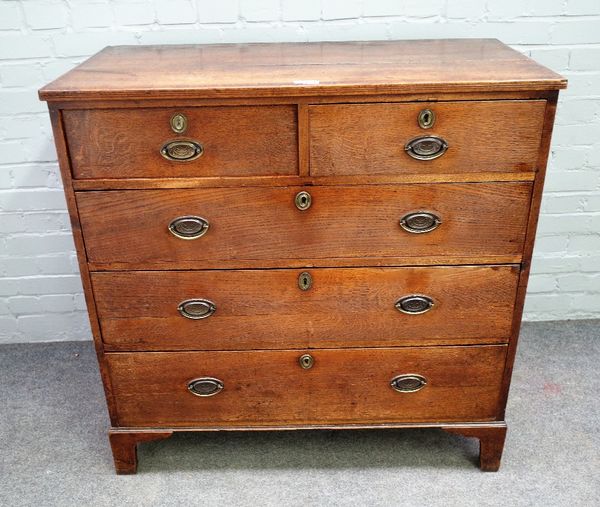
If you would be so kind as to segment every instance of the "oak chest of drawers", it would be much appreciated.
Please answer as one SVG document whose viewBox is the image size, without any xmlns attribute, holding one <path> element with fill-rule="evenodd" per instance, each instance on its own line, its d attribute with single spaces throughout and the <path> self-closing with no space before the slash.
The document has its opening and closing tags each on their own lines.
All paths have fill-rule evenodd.
<svg viewBox="0 0 600 507">
<path fill-rule="evenodd" d="M 566 80 L 494 40 L 442 40 L 438 41 L 138 47 L 110 47 L 41 90 L 40 97 L 48 101 L 91 323 L 112 425 L 109 434 L 118 473 L 135 473 L 137 443 L 164 438 L 176 431 L 252 429 L 435 427 L 479 439 L 481 469 L 498 469 L 506 430 L 504 415 L 524 299 L 558 91 Z"/>
</svg>

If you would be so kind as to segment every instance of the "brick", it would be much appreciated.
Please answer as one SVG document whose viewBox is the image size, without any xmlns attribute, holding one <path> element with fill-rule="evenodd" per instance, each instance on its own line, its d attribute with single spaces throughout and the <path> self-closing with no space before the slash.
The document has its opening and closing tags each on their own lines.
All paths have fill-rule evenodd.
<svg viewBox="0 0 600 507">
<path fill-rule="evenodd" d="M 67 275 L 71 274 L 78 275 L 79 271 L 75 268 L 74 269 L 70 254 L 61 253 L 57 254 L 38 256 L 34 258 L 34 263 L 37 273 L 45 275 L 67 274 Z"/>
<path fill-rule="evenodd" d="M 323 0 L 322 5 L 322 17 L 324 20 L 347 19 L 357 18 L 361 16 L 361 2 L 358 0 Z"/>
<path fill-rule="evenodd" d="M 568 97 L 585 97 L 592 96 L 597 97 L 600 93 L 600 73 L 579 74 L 563 73 L 569 80 L 568 89 L 563 93 Z"/>
<path fill-rule="evenodd" d="M 570 49 L 569 69 L 573 71 L 600 71 L 600 48 L 595 47 L 591 48 L 579 48 L 575 47 Z M 597 3 L 600 7 L 600 2 Z"/>
<path fill-rule="evenodd" d="M 384 40 L 388 38 L 387 27 L 387 23 L 371 21 L 359 24 L 354 24 L 347 22 L 313 23 L 304 25 L 305 33 L 308 41 L 340 41 L 347 40 L 349 29 L 356 40 Z"/>
<path fill-rule="evenodd" d="M 406 14 L 407 9 L 404 4 L 405 2 L 388 0 L 369 0 L 363 3 L 363 16 L 397 16 Z"/>
<path fill-rule="evenodd" d="M 552 236 L 547 236 L 537 237 L 535 243 L 535 251 L 537 255 L 540 252 L 548 253 L 549 252 L 560 252 L 566 250 L 568 243 L 568 237 L 565 235 L 558 236 L 554 235 Z"/>
<path fill-rule="evenodd" d="M 190 30 L 181 29 L 165 31 L 149 31 L 140 33 L 138 41 L 142 44 L 196 44 L 215 43 L 222 42 L 222 32 L 221 28 L 202 26 L 202 28 Z M 236 32 L 244 32 L 235 25 L 230 26 L 235 26 Z M 234 42 L 231 38 L 227 42 Z"/>
<path fill-rule="evenodd" d="M 134 33 L 126 32 L 91 32 L 87 33 L 75 33 L 59 34 L 52 38 L 56 49 L 57 56 L 63 57 L 90 56 L 95 53 L 110 45 L 136 45 L 138 41 Z"/>
<path fill-rule="evenodd" d="M 74 246 L 71 234 L 65 233 L 53 233 L 41 235 L 37 234 L 32 234 L 13 236 L 8 237 L 6 241 L 6 253 L 9 255 L 26 255 L 48 253 L 58 253 L 72 251 Z"/>
<path fill-rule="evenodd" d="M 156 5 L 157 13 L 157 21 L 162 24 L 194 24 L 197 20 L 196 10 L 192 2 L 188 0 L 159 0 Z"/>
<path fill-rule="evenodd" d="M 551 44 L 564 44 L 568 45 L 579 44 L 600 43 L 600 21 L 593 19 L 578 19 L 574 20 L 562 19 L 558 24 L 556 22 L 551 34 Z"/>
<path fill-rule="evenodd" d="M 124 2 L 120 1 L 113 4 L 115 14 L 116 22 L 119 25 L 128 26 L 153 24 L 156 20 L 156 13 L 153 5 L 150 5 L 146 2 Z M 206 10 L 218 9 L 222 1 L 220 1 L 209 9 Z M 201 2 L 199 5 L 203 5 Z"/>
<path fill-rule="evenodd" d="M 600 102 L 595 99 L 584 99 L 574 99 L 568 100 L 563 103 L 559 113 L 556 118 L 557 126 L 582 124 L 587 125 L 594 122 L 600 115 Z"/>
<path fill-rule="evenodd" d="M 57 189 L 53 190 L 47 189 L 41 190 L 26 190 L 0 191 L 0 211 L 26 211 L 30 210 L 34 211 L 45 210 L 62 210 L 66 209 L 66 203 L 63 192 Z"/>
<path fill-rule="evenodd" d="M 600 254 L 595 252 L 591 255 L 587 255 L 581 258 L 580 265 L 580 270 L 583 272 L 593 272 L 600 273 Z"/>
<path fill-rule="evenodd" d="M 572 233 L 582 233 L 580 234 L 591 232 L 591 215 L 582 213 L 572 213 L 566 214 L 543 215 L 540 217 L 537 232 L 539 236 Z"/>
<path fill-rule="evenodd" d="M 7 299 L 5 298 L 0 298 L 0 315 L 5 316 L 3 315 L 8 315 L 11 313 L 9 309 Z"/>
<path fill-rule="evenodd" d="M 27 341 L 38 342 L 50 341 L 83 340 L 89 340 L 91 337 L 88 319 L 85 312 L 76 312 L 65 314 L 31 315 L 22 316 L 17 319 L 17 329 Z"/>
<path fill-rule="evenodd" d="M 596 234 L 574 236 L 570 238 L 570 239 L 567 251 L 570 252 L 582 253 L 589 252 L 596 252 L 600 251 L 600 234 L 596 233 Z"/>
<path fill-rule="evenodd" d="M 594 144 L 600 140 L 600 123 L 589 123 L 581 125 L 555 125 L 555 133 L 557 137 L 557 143 L 561 146 L 588 145 Z"/>
<path fill-rule="evenodd" d="M 43 85 L 45 80 L 41 70 L 41 66 L 36 63 L 20 63 L 22 64 L 6 65 L 2 65 L 0 68 L 0 82 L 4 88 L 11 87 L 38 87 Z"/>
<path fill-rule="evenodd" d="M 30 35 L 7 33 L 9 34 L 0 34 L 0 60 L 49 57 L 52 56 L 52 39 L 48 36 Z"/>
<path fill-rule="evenodd" d="M 569 68 L 570 50 L 566 48 L 557 48 L 549 47 L 551 48 L 537 49 L 532 49 L 529 51 L 530 55 L 529 56 L 538 63 L 548 67 L 557 72 L 563 72 Z"/>
<path fill-rule="evenodd" d="M 15 319 L 11 316 L 7 317 L 2 316 L 0 319 L 0 343 L 11 343 L 11 340 L 16 336 L 17 332 L 17 323 Z"/>
<path fill-rule="evenodd" d="M 0 3 L 0 30 L 19 30 L 22 26 L 22 22 L 18 4 L 17 2 L 8 2 L 4 1 Z"/>
<path fill-rule="evenodd" d="M 260 23 L 247 23 L 241 29 L 236 25 L 224 25 L 219 33 L 223 40 L 232 43 L 263 42 L 303 42 L 307 40 L 307 36 L 302 28 L 291 24 L 284 24 L 274 27 Z"/>
<path fill-rule="evenodd" d="M 567 0 L 566 9 L 566 13 L 573 15 L 587 15 L 600 14 L 600 2 L 597 0 Z"/>
<path fill-rule="evenodd" d="M 6 214 L 0 214 L 0 233 L 8 234 L 19 233 L 44 233 L 48 231 L 63 231 L 67 232 L 70 230 L 67 213 L 8 213 Z"/>
<path fill-rule="evenodd" d="M 564 171 L 553 170 L 548 173 L 545 185 L 545 191 L 588 191 L 597 188 L 600 183 L 600 174 L 588 170 Z"/>
<path fill-rule="evenodd" d="M 37 98 L 37 90 L 33 89 L 26 90 L 20 89 L 0 89 L 0 115 L 20 114 L 24 112 L 29 113 L 47 113 L 47 106 Z"/>
<path fill-rule="evenodd" d="M 490 34 L 507 44 L 546 44 L 549 42 L 551 29 L 555 22 L 551 19 L 530 21 L 518 20 L 509 22 L 491 21 L 484 23 L 475 24 L 470 32 L 472 37 L 490 37 Z"/>
<path fill-rule="evenodd" d="M 570 274 L 560 275 L 557 277 L 558 287 L 560 291 L 571 292 L 580 292 L 584 291 L 586 292 L 591 291 L 600 292 L 600 276 L 591 274 L 569 273 Z"/>
<path fill-rule="evenodd" d="M 41 307 L 44 312 L 59 313 L 75 312 L 76 310 L 73 295 L 69 294 L 59 294 L 55 295 L 44 295 L 39 298 Z"/>
<path fill-rule="evenodd" d="M 552 292 L 557 289 L 557 284 L 556 277 L 552 275 L 534 275 L 536 274 L 530 276 L 530 279 L 528 285 L 528 293 L 545 293 Z"/>
<path fill-rule="evenodd" d="M 33 314 L 42 313 L 42 306 L 39 298 L 34 296 L 16 296 L 8 298 L 8 304 L 11 311 L 14 315 Z"/>
<path fill-rule="evenodd" d="M 578 146 L 557 146 L 552 148 L 551 153 L 551 172 L 557 171 L 580 170 L 585 167 L 588 161 L 591 147 L 585 146 L 584 147 Z"/>
<path fill-rule="evenodd" d="M 550 256 L 542 257 L 536 253 L 532 261 L 532 273 L 557 273 L 575 271 L 579 270 L 579 265 L 580 257 L 577 255 L 566 255 L 562 253 L 557 256 Z"/>
<path fill-rule="evenodd" d="M 564 0 L 526 0 L 519 2 L 515 1 L 497 0 L 487 0 L 487 6 L 490 20 L 508 20 L 516 18 L 520 18 L 530 16 L 549 16 L 561 14 L 564 10 Z"/>
<path fill-rule="evenodd" d="M 542 204 L 542 213 L 571 213 L 579 211 L 585 211 L 586 197 L 585 195 L 561 195 L 545 194 Z"/>
<path fill-rule="evenodd" d="M 319 20 L 321 16 L 321 0 L 303 0 L 302 2 L 298 2 L 298 0 L 282 0 L 281 9 L 282 7 L 282 19 L 288 21 L 306 21 Z M 365 9 L 376 2 L 368 1 L 363 8 Z"/>
<path fill-rule="evenodd" d="M 24 10 L 26 22 L 28 26 L 35 30 L 40 29 L 52 29 L 63 28 L 67 26 L 68 18 L 68 14 L 64 4 L 57 1 L 45 1 L 29 0 L 21 3 Z"/>
<path fill-rule="evenodd" d="M 71 6 L 71 14 L 74 27 L 78 30 L 84 29 L 90 27 L 110 27 L 113 23 L 113 15 L 110 4 L 105 3 L 74 2 Z"/>
</svg>

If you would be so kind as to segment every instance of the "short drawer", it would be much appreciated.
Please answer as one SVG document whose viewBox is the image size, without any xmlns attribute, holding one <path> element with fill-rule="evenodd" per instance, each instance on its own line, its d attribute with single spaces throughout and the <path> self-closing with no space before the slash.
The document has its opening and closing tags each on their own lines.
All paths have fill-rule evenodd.
<svg viewBox="0 0 600 507">
<path fill-rule="evenodd" d="M 294 175 L 298 172 L 296 107 L 287 105 L 277 106 L 251 106 L 71 110 L 64 110 L 63 116 L 72 168 L 74 178 L 93 178 L 188 177 Z"/>
<path fill-rule="evenodd" d="M 519 270 L 515 266 L 471 267 L 395 268 L 355 268 L 288 270 L 151 271 L 92 273 L 92 281 L 105 349 L 115 351 L 140 350 L 228 350 L 322 347 L 342 347 L 490 343 L 507 342 L 509 338 Z"/>
<path fill-rule="evenodd" d="M 327 187 L 216 188 L 206 189 L 78 192 L 77 199 L 88 259 L 94 269 L 191 269 L 257 266 L 267 266 L 276 261 L 303 263 L 310 260 L 380 258 L 382 262 L 409 263 L 413 264 L 519 262 L 525 234 L 531 188 L 530 182 Z M 295 206 L 296 196 L 306 190 L 313 201 L 308 209 L 301 211 Z M 200 236 L 193 240 L 183 239 L 176 234 L 178 229 L 182 235 L 190 234 Z"/>
<path fill-rule="evenodd" d="M 425 347 L 390 349 L 330 349 L 240 352 L 177 352 L 111 353 L 106 355 L 119 425 L 140 427 L 245 426 L 298 425 L 309 424 L 479 421 L 494 420 L 497 416 L 506 351 L 506 345 L 459 347 Z M 301 359 L 307 352 L 311 357 Z"/>
<path fill-rule="evenodd" d="M 310 173 L 314 176 L 377 174 L 381 175 L 486 172 L 523 172 L 536 170 L 537 161 L 546 102 L 542 100 L 524 101 L 479 101 L 318 105 L 310 106 Z M 419 117 L 424 127 L 419 126 Z"/>
</svg>

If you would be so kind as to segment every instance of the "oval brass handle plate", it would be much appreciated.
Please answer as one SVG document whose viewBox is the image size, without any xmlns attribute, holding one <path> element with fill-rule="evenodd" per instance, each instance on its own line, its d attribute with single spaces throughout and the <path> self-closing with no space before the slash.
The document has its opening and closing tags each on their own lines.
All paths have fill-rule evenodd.
<svg viewBox="0 0 600 507">
<path fill-rule="evenodd" d="M 405 147 L 406 153 L 413 158 L 419 160 L 433 160 L 443 155 L 449 147 L 446 141 L 438 137 L 432 136 L 425 136 L 416 138 L 408 142 Z"/>
<path fill-rule="evenodd" d="M 181 239 L 192 240 L 202 237 L 209 230 L 209 222 L 204 218 L 197 216 L 182 216 L 171 221 L 168 227 L 169 231 L 175 236 Z"/>
<path fill-rule="evenodd" d="M 298 277 L 298 286 L 300 290 L 305 291 L 309 290 L 312 286 L 312 277 L 310 273 L 306 272 L 302 272 Z"/>
<path fill-rule="evenodd" d="M 422 314 L 432 309 L 434 305 L 433 299 L 427 296 L 421 295 L 411 295 L 400 298 L 395 304 L 396 309 L 402 313 L 415 315 L 416 314 Z"/>
<path fill-rule="evenodd" d="M 314 364 L 314 358 L 309 354 L 303 354 L 305 355 L 300 356 L 298 360 L 300 365 L 303 369 L 311 369 Z"/>
<path fill-rule="evenodd" d="M 188 390 L 193 394 L 200 397 L 207 397 L 215 395 L 219 393 L 224 387 L 224 383 L 220 380 L 215 378 L 209 377 L 201 377 L 203 378 L 192 379 L 188 384 Z"/>
<path fill-rule="evenodd" d="M 404 374 L 394 377 L 390 382 L 390 386 L 396 391 L 405 393 L 414 392 L 418 391 L 427 385 L 427 379 L 421 375 L 415 374 Z"/>
<path fill-rule="evenodd" d="M 181 162 L 195 160 L 203 154 L 204 150 L 202 145 L 196 141 L 190 140 L 175 140 L 166 143 L 160 150 L 161 155 L 168 160 Z"/>
<path fill-rule="evenodd" d="M 196 320 L 207 318 L 214 314 L 216 310 L 216 305 L 211 301 L 204 299 L 190 299 L 181 302 L 178 306 L 177 309 L 182 316 L 189 319 Z"/>
<path fill-rule="evenodd" d="M 426 129 L 433 127 L 436 119 L 436 115 L 432 110 L 428 109 L 424 109 L 419 112 L 418 117 L 418 123 L 421 128 Z"/>
<path fill-rule="evenodd" d="M 400 219 L 399 223 L 402 228 L 408 232 L 417 234 L 430 232 L 436 229 L 442 222 L 439 216 L 433 213 L 425 211 L 419 211 L 415 212 L 412 212 L 405 215 Z"/>
<path fill-rule="evenodd" d="M 295 204 L 298 209 L 302 211 L 309 209 L 312 203 L 312 198 L 310 193 L 305 191 L 301 191 L 296 194 L 295 199 Z"/>
</svg>

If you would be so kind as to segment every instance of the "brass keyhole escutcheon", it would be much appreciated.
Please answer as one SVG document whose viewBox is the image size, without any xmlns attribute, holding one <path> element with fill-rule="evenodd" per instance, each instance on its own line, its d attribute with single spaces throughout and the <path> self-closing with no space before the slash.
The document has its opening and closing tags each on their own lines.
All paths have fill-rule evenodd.
<svg viewBox="0 0 600 507">
<path fill-rule="evenodd" d="M 421 128 L 426 129 L 433 127 L 436 118 L 435 113 L 429 109 L 425 109 L 419 112 L 418 119 L 418 123 Z"/>
<path fill-rule="evenodd" d="M 298 209 L 302 211 L 306 210 L 311 207 L 312 202 L 312 198 L 309 192 L 301 191 L 296 194 L 295 199 L 295 204 Z"/>
<path fill-rule="evenodd" d="M 171 129 L 176 133 L 181 134 L 185 132 L 187 128 L 187 117 L 181 113 L 173 115 L 170 121 Z"/>
<path fill-rule="evenodd" d="M 312 276 L 307 272 L 301 272 L 298 278 L 298 286 L 301 290 L 305 291 L 309 290 L 312 286 Z"/>
<path fill-rule="evenodd" d="M 311 369 L 314 364 L 314 358 L 309 354 L 303 354 L 305 355 L 300 356 L 299 361 L 300 366 L 304 369 Z"/>
</svg>

